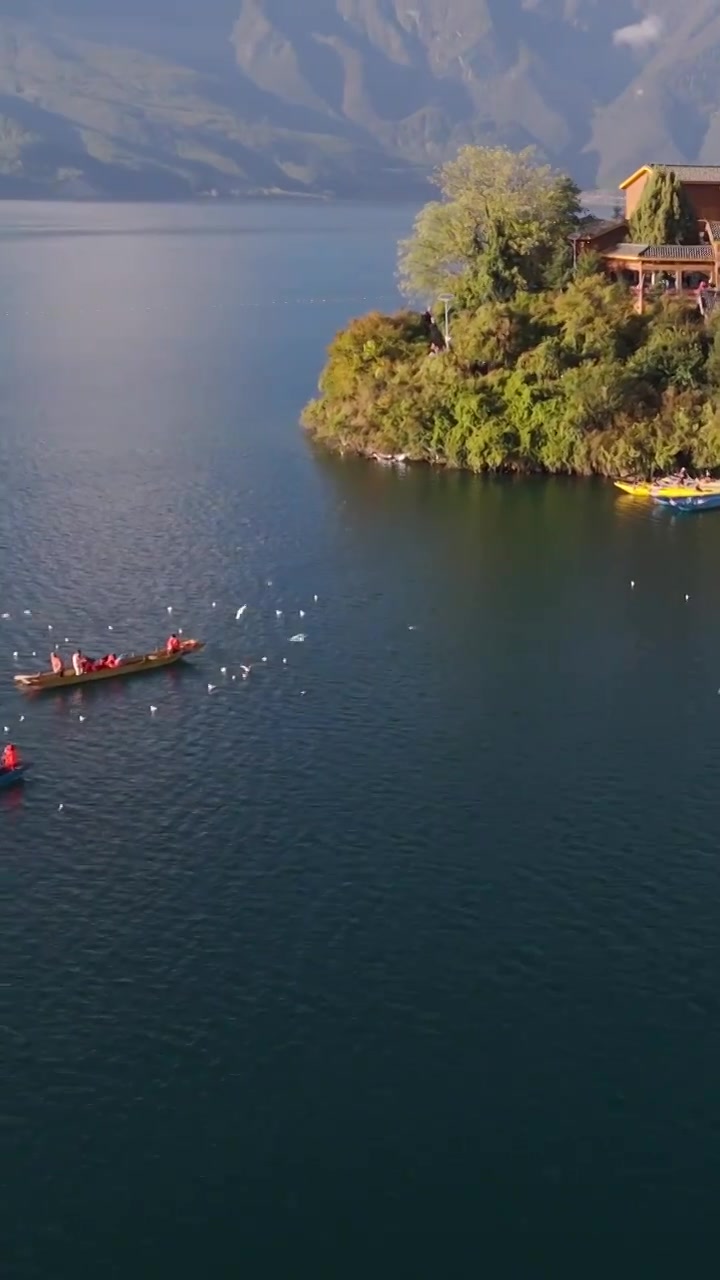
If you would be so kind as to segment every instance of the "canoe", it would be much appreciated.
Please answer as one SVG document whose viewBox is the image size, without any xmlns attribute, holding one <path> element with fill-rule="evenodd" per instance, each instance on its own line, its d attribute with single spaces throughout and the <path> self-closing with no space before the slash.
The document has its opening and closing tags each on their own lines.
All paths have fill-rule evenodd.
<svg viewBox="0 0 720 1280">
<path fill-rule="evenodd" d="M 29 761 L 12 769 L 0 768 L 0 789 L 7 789 L 24 781 L 25 774 L 32 767 Z"/>
<path fill-rule="evenodd" d="M 617 488 L 626 493 L 634 497 L 651 497 L 651 486 L 648 482 L 636 483 L 628 481 L 615 480 L 614 483 Z"/>
<path fill-rule="evenodd" d="M 36 691 L 68 688 L 87 683 L 119 677 L 126 677 L 167 667 L 204 648 L 204 642 L 192 639 L 182 642 L 180 650 L 176 653 L 168 654 L 164 648 L 141 655 L 133 655 L 121 660 L 118 666 L 76 675 L 71 669 L 60 675 L 50 672 L 41 672 L 33 674 L 21 674 L 14 677 L 15 684 L 23 690 Z"/>
<path fill-rule="evenodd" d="M 691 495 L 699 496 L 720 494 L 720 486 L 719 482 L 708 481 L 704 482 L 700 490 L 696 489 L 693 482 L 689 482 L 684 485 L 661 482 L 653 484 L 649 482 L 635 482 L 615 480 L 614 484 L 622 491 L 634 497 L 639 497 L 657 499 L 683 499 Z"/>
<path fill-rule="evenodd" d="M 720 507 L 720 492 L 690 494 L 686 492 L 682 497 L 669 497 L 665 495 L 655 495 L 655 501 L 659 504 L 675 511 L 688 513 L 699 512 Z"/>
</svg>

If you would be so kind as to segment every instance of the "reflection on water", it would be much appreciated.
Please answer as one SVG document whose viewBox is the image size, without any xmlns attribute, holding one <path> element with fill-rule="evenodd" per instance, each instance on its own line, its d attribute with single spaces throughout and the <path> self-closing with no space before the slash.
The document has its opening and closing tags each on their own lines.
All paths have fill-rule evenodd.
<svg viewBox="0 0 720 1280">
<path fill-rule="evenodd" d="M 283 308 L 251 325 L 245 303 L 266 293 L 299 297 L 386 291 L 407 211 L 323 209 L 314 228 L 308 210 L 242 211 L 209 211 L 5 207 L 0 229 L 62 231 L 12 243 L 0 233 L 0 273 L 7 312 L 0 352 L 0 613 L 0 717 L 37 765 L 24 791 L 0 795 L 0 839 L 9 908 L 2 934 L 7 1115 L 13 1174 L 6 1196 L 14 1275 L 129 1274 L 179 1274 L 269 1257 L 291 1274 L 303 1248 L 335 1255 L 343 1243 L 398 1239 L 416 1272 L 428 1270 L 421 1223 L 433 1222 L 457 1259 L 476 1259 L 477 1229 L 524 1224 L 547 1233 L 649 1230 L 661 1216 L 688 1226 L 715 1207 L 710 1136 L 720 1119 L 706 1064 L 716 1050 L 716 836 L 720 519 L 671 520 L 597 482 L 476 478 L 421 468 L 385 469 L 311 449 L 296 424 L 328 341 L 349 314 L 344 304 Z M 192 666 L 32 699 L 15 692 L 11 676 L 44 660 L 52 644 L 89 651 L 142 649 L 163 641 L 171 624 L 208 642 Z"/>
</svg>

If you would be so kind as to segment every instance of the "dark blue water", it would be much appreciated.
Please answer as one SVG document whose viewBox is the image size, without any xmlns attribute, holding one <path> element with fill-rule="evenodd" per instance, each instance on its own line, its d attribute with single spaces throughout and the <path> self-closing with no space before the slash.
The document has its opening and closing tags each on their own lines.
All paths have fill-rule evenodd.
<svg viewBox="0 0 720 1280">
<path fill-rule="evenodd" d="M 25 791 L 1 797 L 4 1205 L 11 1274 L 26 1277 L 366 1274 L 483 1268 L 493 1274 L 532 1276 L 543 1250 L 561 1275 L 571 1239 L 645 1239 L 650 1260 L 658 1224 L 695 1233 L 711 1220 L 719 1190 L 718 777 L 720 766 L 720 516 L 670 519 L 591 483 L 487 481 L 415 470 L 403 474 L 314 452 L 296 425 L 332 334 L 355 310 L 392 303 L 394 244 L 411 219 L 407 210 L 273 207 L 180 209 L 5 206 L 0 212 L 0 614 L 0 725 L 36 763 Z M 31 700 L 13 691 L 12 675 L 60 648 L 141 649 L 163 640 L 172 625 L 208 642 L 191 668 Z"/>
</svg>

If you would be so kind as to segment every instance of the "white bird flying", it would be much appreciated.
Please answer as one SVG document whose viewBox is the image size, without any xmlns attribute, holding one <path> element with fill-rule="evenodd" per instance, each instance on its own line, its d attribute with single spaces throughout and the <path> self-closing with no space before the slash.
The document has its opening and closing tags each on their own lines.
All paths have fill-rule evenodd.
<svg viewBox="0 0 720 1280">
<path fill-rule="evenodd" d="M 291 643 L 300 643 L 305 641 L 306 637 L 304 633 L 298 633 L 289 638 Z"/>
<path fill-rule="evenodd" d="M 150 705 L 150 713 L 154 715 L 157 711 L 158 710 L 157 706 L 153 705 Z"/>
<path fill-rule="evenodd" d="M 245 604 L 238 608 L 235 616 L 237 621 L 243 615 L 247 608 L 247 604 Z"/>
<path fill-rule="evenodd" d="M 208 693 L 210 694 L 214 691 L 216 687 L 214 684 L 208 683 L 207 688 Z"/>
</svg>

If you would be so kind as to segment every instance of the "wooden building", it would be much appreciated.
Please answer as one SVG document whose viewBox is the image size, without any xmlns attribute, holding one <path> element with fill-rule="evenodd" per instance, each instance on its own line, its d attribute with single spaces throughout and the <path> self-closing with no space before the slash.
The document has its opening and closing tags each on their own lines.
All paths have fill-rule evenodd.
<svg viewBox="0 0 720 1280">
<path fill-rule="evenodd" d="M 604 260 L 609 273 L 637 288 L 641 297 L 646 287 L 660 286 L 685 291 L 695 291 L 702 285 L 714 290 L 720 285 L 720 166 L 666 165 L 645 165 L 619 184 L 625 200 L 624 215 L 615 219 L 590 223 L 573 236 L 574 250 L 577 255 L 590 250 L 598 253 Z M 695 242 L 681 245 L 655 245 L 632 243 L 628 236 L 630 220 L 654 171 L 661 168 L 672 169 L 682 186 L 697 220 Z"/>
</svg>

